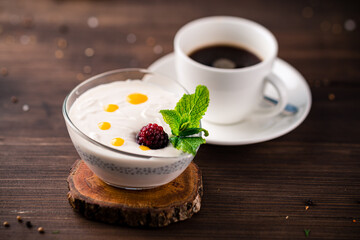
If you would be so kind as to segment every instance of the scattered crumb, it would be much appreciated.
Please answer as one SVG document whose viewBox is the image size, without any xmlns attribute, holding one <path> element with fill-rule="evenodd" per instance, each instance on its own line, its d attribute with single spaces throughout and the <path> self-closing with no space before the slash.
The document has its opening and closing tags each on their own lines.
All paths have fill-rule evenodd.
<svg viewBox="0 0 360 240">
<path fill-rule="evenodd" d="M 11 102 L 15 104 L 16 103 L 18 102 L 18 98 L 16 96 L 12 96 L 11 98 Z"/>
<path fill-rule="evenodd" d="M 95 52 L 94 49 L 90 48 L 86 48 L 84 52 L 84 53 L 87 57 L 91 57 L 94 56 Z"/>
<path fill-rule="evenodd" d="M 62 49 L 68 48 L 67 47 L 68 43 L 67 45 L 67 40 L 63 38 L 59 38 L 57 41 L 57 46 Z"/>
<path fill-rule="evenodd" d="M 38 230 L 39 233 L 45 233 L 44 228 L 43 227 L 39 227 Z"/>
<path fill-rule="evenodd" d="M 286 216 L 285 219 L 288 219 L 289 217 L 290 216 Z"/>
<path fill-rule="evenodd" d="M 30 109 L 29 105 L 25 104 L 22 106 L 22 110 L 25 112 L 29 111 Z"/>
<path fill-rule="evenodd" d="M 94 28 L 98 27 L 99 23 L 98 18 L 97 18 L 93 16 L 91 17 L 89 17 L 87 21 L 87 23 L 90 28 Z"/>
<path fill-rule="evenodd" d="M 146 40 L 146 45 L 149 46 L 154 46 L 156 42 L 155 40 L 156 39 L 152 37 L 148 37 Z"/>
<path fill-rule="evenodd" d="M 345 30 L 350 31 L 354 31 L 356 28 L 356 24 L 354 20 L 350 19 L 349 19 L 345 21 L 344 26 Z"/>
<path fill-rule="evenodd" d="M 83 72 L 87 74 L 90 74 L 92 72 L 92 68 L 91 67 L 87 65 L 88 66 L 84 66 L 83 68 Z"/>
<path fill-rule="evenodd" d="M 353 219 L 352 222 L 355 223 L 357 222 L 356 219 Z"/>
<path fill-rule="evenodd" d="M 82 73 L 78 73 L 76 76 L 77 80 L 81 81 L 84 80 L 85 77 L 84 76 Z"/>
<path fill-rule="evenodd" d="M 18 223 L 19 221 L 21 223 L 23 221 L 21 217 L 22 216 L 17 216 Z"/>
<path fill-rule="evenodd" d="M 331 101 L 335 100 L 335 95 L 332 93 L 331 92 L 328 96 L 328 99 Z"/>
<path fill-rule="evenodd" d="M 55 57 L 58 59 L 62 59 L 64 56 L 64 54 L 62 50 L 56 50 L 55 53 Z"/>
<path fill-rule="evenodd" d="M 309 206 L 305 206 L 305 210 L 308 210 L 309 208 Z"/>
<path fill-rule="evenodd" d="M 135 34 L 131 33 L 129 34 L 128 34 L 126 38 L 128 43 L 132 44 L 136 42 L 137 38 Z"/>
<path fill-rule="evenodd" d="M 155 45 L 153 49 L 153 50 L 155 54 L 159 54 L 163 53 L 163 47 L 160 45 Z"/>
<path fill-rule="evenodd" d="M 0 69 L 1 76 L 2 75 L 3 76 L 7 76 L 8 75 L 8 71 L 7 68 L 3 67 Z"/>
<path fill-rule="evenodd" d="M 4 221 L 3 224 L 4 227 L 10 227 L 10 224 L 6 221 Z"/>
</svg>

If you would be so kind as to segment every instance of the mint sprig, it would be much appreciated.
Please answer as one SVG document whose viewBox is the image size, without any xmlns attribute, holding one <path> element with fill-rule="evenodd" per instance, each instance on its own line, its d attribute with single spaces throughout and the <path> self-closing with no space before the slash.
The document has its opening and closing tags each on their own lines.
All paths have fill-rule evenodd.
<svg viewBox="0 0 360 240">
<path fill-rule="evenodd" d="M 198 85 L 196 89 L 194 94 L 184 94 L 177 104 L 174 110 L 160 110 L 165 122 L 170 125 L 171 131 L 173 136 L 170 137 L 170 141 L 174 147 L 185 152 L 195 155 L 198 147 L 202 144 L 206 143 L 205 139 L 201 137 L 196 137 L 192 135 L 204 132 L 205 137 L 209 135 L 208 131 L 200 127 L 200 121 L 205 113 L 209 104 L 209 92 L 206 86 Z"/>
<path fill-rule="evenodd" d="M 310 231 L 312 230 L 308 229 L 304 229 L 305 236 L 308 237 L 309 237 Z"/>
</svg>

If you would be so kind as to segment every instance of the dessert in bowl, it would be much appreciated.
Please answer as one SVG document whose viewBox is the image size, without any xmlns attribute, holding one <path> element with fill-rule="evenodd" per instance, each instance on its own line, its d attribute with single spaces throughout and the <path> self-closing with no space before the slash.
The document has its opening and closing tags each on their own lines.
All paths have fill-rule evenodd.
<svg viewBox="0 0 360 240">
<path fill-rule="evenodd" d="M 165 132 L 170 136 L 171 130 L 164 120 L 159 111 L 163 109 L 171 109 L 175 107 L 176 103 L 186 91 L 182 86 L 175 81 L 143 69 L 123 69 L 108 72 L 92 77 L 75 87 L 66 98 L 63 105 L 63 114 L 70 137 L 78 153 L 92 171 L 102 180 L 112 186 L 130 189 L 147 189 L 163 185 L 173 180 L 183 172 L 194 158 L 194 154 L 186 153 L 173 147 L 170 143 L 165 147 L 160 149 L 151 149 L 137 143 L 138 137 L 137 135 L 142 127 L 152 123 L 162 127 Z"/>
</svg>

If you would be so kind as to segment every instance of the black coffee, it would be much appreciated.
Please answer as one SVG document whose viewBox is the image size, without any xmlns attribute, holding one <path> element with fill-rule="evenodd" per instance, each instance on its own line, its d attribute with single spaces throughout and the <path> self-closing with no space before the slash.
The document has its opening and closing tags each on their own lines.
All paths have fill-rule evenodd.
<svg viewBox="0 0 360 240">
<path fill-rule="evenodd" d="M 190 53 L 189 57 L 197 62 L 198 62 L 207 66 L 219 68 L 230 69 L 242 68 L 254 65 L 261 62 L 261 59 L 253 53 L 243 48 L 237 46 L 229 45 L 213 45 L 211 46 L 207 46 L 196 50 Z"/>
</svg>

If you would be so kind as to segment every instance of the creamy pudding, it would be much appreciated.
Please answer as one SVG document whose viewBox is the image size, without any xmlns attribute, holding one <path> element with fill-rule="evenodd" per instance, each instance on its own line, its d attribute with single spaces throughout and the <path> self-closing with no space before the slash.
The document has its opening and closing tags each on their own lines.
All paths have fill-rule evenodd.
<svg viewBox="0 0 360 240">
<path fill-rule="evenodd" d="M 175 94 L 167 91 L 151 83 L 139 80 L 129 80 L 127 81 L 116 81 L 111 83 L 99 85 L 88 90 L 76 99 L 69 112 L 69 116 L 74 125 L 85 134 L 91 138 L 105 145 L 122 151 L 151 156 L 175 157 L 181 155 L 183 152 L 174 148 L 170 143 L 165 148 L 153 150 L 147 147 L 139 145 L 136 141 L 136 135 L 142 127 L 150 123 L 155 123 L 163 127 L 165 132 L 170 136 L 171 132 L 170 128 L 164 121 L 162 115 L 158 112 L 162 109 L 173 109 L 181 96 Z"/>
</svg>

